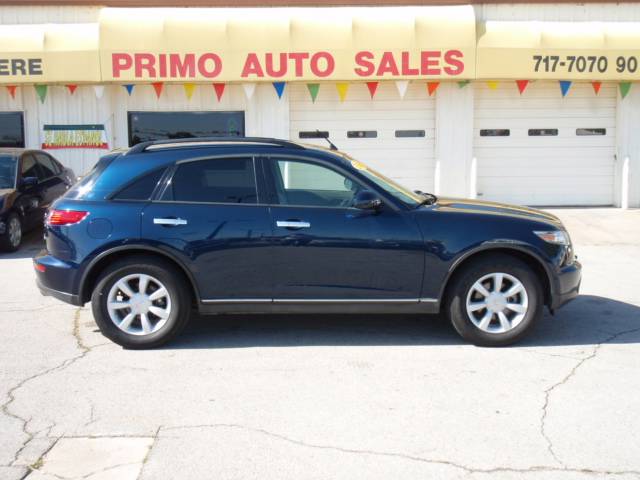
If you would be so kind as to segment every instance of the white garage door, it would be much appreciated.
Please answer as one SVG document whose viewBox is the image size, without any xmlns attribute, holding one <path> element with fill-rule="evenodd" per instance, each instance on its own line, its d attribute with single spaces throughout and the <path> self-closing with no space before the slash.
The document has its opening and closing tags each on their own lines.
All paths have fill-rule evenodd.
<svg viewBox="0 0 640 480">
<path fill-rule="evenodd" d="M 405 96 L 402 100 L 394 83 L 379 83 L 375 96 L 372 100 L 365 83 L 350 85 L 345 102 L 340 102 L 335 84 L 322 84 L 314 104 L 305 84 L 292 84 L 290 92 L 290 134 L 292 140 L 328 146 L 326 140 L 305 138 L 311 132 L 328 132 L 331 140 L 338 148 L 407 187 L 424 191 L 433 191 L 434 169 L 435 101 L 427 95 L 425 83 L 410 84 Z"/>
<path fill-rule="evenodd" d="M 477 189 L 479 198 L 528 205 L 608 205 L 613 204 L 615 144 L 616 85 L 604 83 L 597 97 L 590 83 L 574 83 L 566 97 L 562 98 L 558 82 L 537 81 L 530 84 L 522 96 L 513 82 L 503 82 L 494 91 L 483 83 L 477 83 L 475 95 L 474 154 L 477 160 Z"/>
</svg>

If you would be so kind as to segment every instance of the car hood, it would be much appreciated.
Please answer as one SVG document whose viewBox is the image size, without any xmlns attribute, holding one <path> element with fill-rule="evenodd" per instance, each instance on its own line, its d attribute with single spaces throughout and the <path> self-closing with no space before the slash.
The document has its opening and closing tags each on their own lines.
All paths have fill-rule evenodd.
<svg viewBox="0 0 640 480">
<path fill-rule="evenodd" d="M 553 223 L 561 226 L 561 220 L 554 215 L 544 211 L 527 207 L 486 201 L 454 198 L 439 197 L 435 205 L 436 209 L 441 211 L 466 213 L 513 217 L 523 218 L 532 220 Z"/>
</svg>

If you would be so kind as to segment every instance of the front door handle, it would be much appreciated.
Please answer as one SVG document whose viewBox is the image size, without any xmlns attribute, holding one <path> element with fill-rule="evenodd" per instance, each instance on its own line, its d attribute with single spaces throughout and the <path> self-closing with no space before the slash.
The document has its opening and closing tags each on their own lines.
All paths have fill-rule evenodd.
<svg viewBox="0 0 640 480">
<path fill-rule="evenodd" d="M 310 228 L 311 224 L 308 222 L 304 221 L 292 220 L 288 220 L 284 221 L 278 220 L 276 223 L 277 227 L 292 229 L 306 228 Z"/>
<path fill-rule="evenodd" d="M 187 220 L 179 218 L 154 218 L 153 223 L 157 225 L 172 226 L 187 225 Z"/>
</svg>

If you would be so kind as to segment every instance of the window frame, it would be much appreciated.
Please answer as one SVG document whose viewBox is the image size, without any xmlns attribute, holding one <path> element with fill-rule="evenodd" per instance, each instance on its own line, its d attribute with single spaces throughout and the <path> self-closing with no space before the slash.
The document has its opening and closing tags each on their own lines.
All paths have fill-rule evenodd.
<svg viewBox="0 0 640 480">
<path fill-rule="evenodd" d="M 229 154 L 209 155 L 178 160 L 174 164 L 170 165 L 158 184 L 150 202 L 163 204 L 208 205 L 240 206 L 247 207 L 265 206 L 266 204 L 262 202 L 264 191 L 263 186 L 261 189 L 261 179 L 258 174 L 257 157 L 254 153 L 246 152 L 248 153 Z M 252 161 L 256 191 L 256 203 L 218 202 L 205 202 L 178 200 L 167 200 L 161 199 L 164 195 L 175 175 L 179 167 L 184 164 L 219 159 L 232 159 L 235 158 L 249 159 Z"/>
<path fill-rule="evenodd" d="M 25 111 L 2 111 L 0 114 L 5 114 L 9 115 L 10 114 L 19 115 L 20 119 L 21 145 L 7 146 L 1 148 L 25 148 L 26 144 L 25 118 Z"/>
<path fill-rule="evenodd" d="M 262 166 L 262 173 L 264 177 L 265 195 L 268 207 L 302 208 L 344 210 L 359 210 L 354 207 L 336 206 L 303 205 L 291 204 L 280 204 L 275 186 L 275 171 L 273 165 L 279 160 L 284 160 L 299 161 L 305 163 L 309 163 L 327 168 L 363 186 L 367 189 L 377 194 L 383 199 L 384 205 L 395 211 L 404 209 L 399 205 L 398 201 L 382 191 L 365 177 L 360 177 L 347 169 L 326 160 L 315 157 L 284 153 L 282 154 L 271 154 L 261 155 L 258 159 Z M 404 211 L 409 209 L 405 206 Z"/>
</svg>

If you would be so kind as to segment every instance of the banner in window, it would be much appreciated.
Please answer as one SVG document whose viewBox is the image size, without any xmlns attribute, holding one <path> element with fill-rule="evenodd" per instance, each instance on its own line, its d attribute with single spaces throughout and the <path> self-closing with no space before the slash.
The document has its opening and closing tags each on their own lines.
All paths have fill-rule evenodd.
<svg viewBox="0 0 640 480">
<path fill-rule="evenodd" d="M 44 125 L 43 129 L 44 137 L 42 145 L 42 149 L 109 149 L 104 125 L 98 124 L 89 124 L 87 125 Z"/>
</svg>

